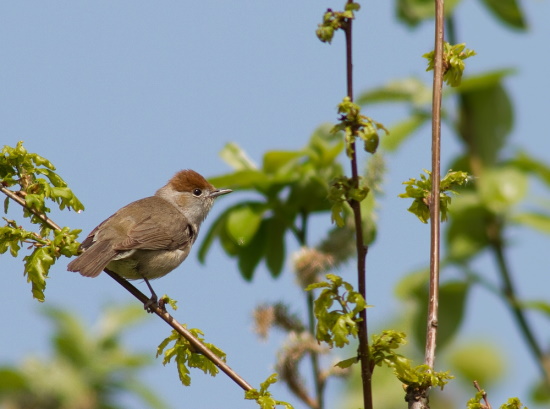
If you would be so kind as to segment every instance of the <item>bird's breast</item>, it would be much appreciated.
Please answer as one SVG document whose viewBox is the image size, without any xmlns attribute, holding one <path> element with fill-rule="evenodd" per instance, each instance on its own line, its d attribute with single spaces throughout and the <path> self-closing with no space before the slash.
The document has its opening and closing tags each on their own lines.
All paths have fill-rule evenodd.
<svg viewBox="0 0 550 409">
<path fill-rule="evenodd" d="M 184 249 L 166 250 L 133 250 L 122 253 L 115 259 L 109 263 L 108 268 L 125 278 L 133 280 L 142 278 L 153 279 L 159 278 L 167 274 L 179 266 L 187 257 L 190 250 L 190 246 Z"/>
</svg>

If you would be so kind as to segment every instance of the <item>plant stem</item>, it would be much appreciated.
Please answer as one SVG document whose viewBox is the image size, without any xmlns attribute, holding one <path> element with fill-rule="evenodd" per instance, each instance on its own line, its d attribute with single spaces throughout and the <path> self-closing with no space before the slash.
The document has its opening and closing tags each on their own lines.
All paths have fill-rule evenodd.
<svg viewBox="0 0 550 409">
<path fill-rule="evenodd" d="M 311 350 L 310 355 L 317 406 L 314 408 L 319 409 L 324 409 L 324 382 L 322 381 L 319 360 L 319 354 Z M 301 219 L 301 227 L 299 228 L 295 226 L 292 230 L 294 233 L 301 247 L 307 246 L 307 231 L 308 213 L 304 211 L 300 213 Z M 314 337 L 315 331 L 314 298 L 313 293 L 309 290 L 306 295 L 306 299 L 308 314 L 308 330 Z"/>
<path fill-rule="evenodd" d="M 500 276 L 502 280 L 502 287 L 501 292 L 505 301 L 508 305 L 517 324 L 541 372 L 546 387 L 550 389 L 550 375 L 545 364 L 546 357 L 541 347 L 535 337 L 534 332 L 531 327 L 519 302 L 516 291 L 505 255 L 503 242 L 501 234 L 501 229 L 499 225 L 495 230 L 497 231 L 496 237 L 491 240 L 491 247 L 496 259 Z"/>
<path fill-rule="evenodd" d="M 443 75 L 444 7 L 444 0 L 435 0 L 435 41 L 432 114 L 432 168 L 431 172 L 432 184 L 430 211 L 430 270 L 429 299 L 427 323 L 427 332 L 425 350 L 425 363 L 433 370 L 434 366 L 438 319 L 439 290 L 440 236 L 440 164 L 441 142 L 441 110 Z"/>
<path fill-rule="evenodd" d="M 363 390 L 363 403 L 365 409 L 373 409 L 372 396 L 372 373 L 370 352 L 369 349 L 367 319 L 366 308 L 360 312 L 359 332 L 358 336 L 359 340 L 359 349 L 358 353 L 361 365 L 361 375 Z M 354 214 L 356 237 L 358 288 L 359 292 L 366 301 L 366 258 L 368 249 L 364 242 L 360 202 L 351 199 L 350 204 Z M 346 26 L 344 27 L 346 44 L 346 61 L 347 95 L 352 102 L 353 100 L 353 71 L 352 48 L 352 20 L 348 19 Z M 359 180 L 355 140 L 351 144 L 352 157 L 351 155 L 351 167 L 352 177 L 357 188 L 359 184 Z M 352 0 L 348 0 L 348 3 L 352 3 Z"/>
</svg>

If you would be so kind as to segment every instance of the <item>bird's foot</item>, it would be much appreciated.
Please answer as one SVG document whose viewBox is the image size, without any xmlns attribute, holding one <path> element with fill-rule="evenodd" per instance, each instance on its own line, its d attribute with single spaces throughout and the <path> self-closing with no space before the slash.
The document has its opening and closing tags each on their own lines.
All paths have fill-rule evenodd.
<svg viewBox="0 0 550 409">
<path fill-rule="evenodd" d="M 149 313 L 153 313 L 155 309 L 160 307 L 157 296 L 153 293 L 151 297 L 149 298 L 147 302 L 144 303 L 144 309 Z"/>
</svg>

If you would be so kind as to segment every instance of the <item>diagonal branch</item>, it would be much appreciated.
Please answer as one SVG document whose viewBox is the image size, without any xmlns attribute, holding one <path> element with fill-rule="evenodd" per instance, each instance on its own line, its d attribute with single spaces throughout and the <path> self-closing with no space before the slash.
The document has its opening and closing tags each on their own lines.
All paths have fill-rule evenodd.
<svg viewBox="0 0 550 409">
<path fill-rule="evenodd" d="M 244 390 L 248 391 L 254 388 L 249 384 L 216 355 L 199 340 L 192 335 L 185 327 L 176 320 L 166 311 L 156 305 L 149 307 L 151 311 L 157 315 L 175 330 L 192 345 L 196 352 L 202 354 L 213 363 Z M 18 196 L 12 191 L 0 186 L 0 191 L 40 219 L 49 227 L 55 230 L 62 230 L 58 225 L 44 214 L 34 209 L 27 207 L 25 201 Z M 145 304 L 150 299 L 129 282 L 115 273 L 106 269 L 105 272 L 110 276 L 141 302 Z"/>
</svg>

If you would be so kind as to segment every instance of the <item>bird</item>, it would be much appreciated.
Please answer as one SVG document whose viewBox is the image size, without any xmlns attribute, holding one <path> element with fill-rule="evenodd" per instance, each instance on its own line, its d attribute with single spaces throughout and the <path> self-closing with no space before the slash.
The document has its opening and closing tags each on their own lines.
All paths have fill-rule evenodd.
<svg viewBox="0 0 550 409">
<path fill-rule="evenodd" d="M 162 277 L 174 270 L 186 259 L 198 235 L 200 227 L 213 205 L 215 198 L 230 193 L 232 189 L 217 189 L 198 173 L 187 168 L 178 172 L 161 188 L 152 196 L 135 201 L 120 209 L 92 230 L 79 247 L 82 253 L 67 265 L 68 271 L 77 272 L 86 277 L 95 277 L 106 269 L 126 279 L 133 280 L 143 279 L 151 292 L 151 297 L 144 308 L 149 311 L 152 305 L 157 305 L 157 297 L 148 280 Z"/>
</svg>

